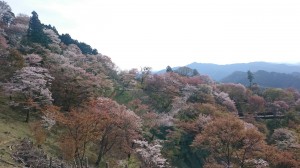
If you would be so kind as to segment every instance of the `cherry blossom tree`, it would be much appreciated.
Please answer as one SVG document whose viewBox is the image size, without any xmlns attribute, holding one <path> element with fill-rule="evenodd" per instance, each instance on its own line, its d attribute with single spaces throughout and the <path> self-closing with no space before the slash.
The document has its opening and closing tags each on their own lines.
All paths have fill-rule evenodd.
<svg viewBox="0 0 300 168">
<path fill-rule="evenodd" d="M 284 101 L 275 101 L 272 103 L 274 103 L 276 107 L 277 105 L 279 112 L 283 112 L 282 113 L 287 111 L 289 109 L 289 105 Z"/>
<path fill-rule="evenodd" d="M 133 140 L 139 138 L 139 133 L 141 130 L 141 119 L 133 111 L 129 110 L 124 106 L 120 105 L 116 102 L 110 99 L 101 97 L 94 101 L 93 102 L 93 106 L 97 113 L 102 115 L 106 115 L 106 120 L 102 124 L 101 130 L 101 134 L 95 142 L 98 147 L 98 156 L 96 161 L 96 165 L 99 165 L 105 155 L 109 152 L 117 149 L 119 154 L 127 154 L 129 157 L 132 150 L 132 146 Z"/>
<path fill-rule="evenodd" d="M 229 111 L 234 112 L 236 113 L 237 111 L 235 104 L 235 102 L 229 97 L 228 93 L 222 92 L 214 92 L 214 95 L 217 103 L 224 105 Z"/>
<path fill-rule="evenodd" d="M 36 54 L 29 54 L 25 56 L 24 56 L 26 63 L 30 66 L 40 66 L 42 59 L 43 58 Z"/>
<path fill-rule="evenodd" d="M 60 139 L 61 149 L 63 153 L 66 160 L 70 160 L 75 158 L 77 164 L 82 168 L 84 163 L 84 160 L 86 155 L 87 145 L 97 138 L 101 133 L 100 129 L 101 127 L 101 123 L 106 119 L 105 115 L 100 115 L 91 111 L 90 107 L 82 109 L 81 108 L 73 109 L 69 112 L 65 114 L 60 112 L 59 108 L 55 106 L 47 106 L 44 110 L 45 115 L 54 120 L 59 124 L 63 126 L 67 130 L 61 135 Z"/>
<path fill-rule="evenodd" d="M 43 32 L 49 37 L 52 42 L 53 43 L 58 44 L 62 41 L 58 38 L 60 37 L 51 29 L 43 29 Z"/>
<path fill-rule="evenodd" d="M 45 65 L 51 72 L 51 74 L 56 78 L 54 79 L 51 92 L 52 91 L 54 99 L 54 104 L 58 105 L 63 107 L 63 109 L 68 111 L 72 107 L 78 107 L 82 102 L 86 101 L 89 97 L 106 96 L 110 95 L 112 88 L 112 81 L 103 73 L 102 69 L 97 69 L 92 62 L 97 62 L 96 56 L 92 56 L 96 58 L 88 61 L 85 66 L 81 67 L 76 65 L 78 60 L 75 59 L 72 61 L 73 58 L 66 57 L 62 55 L 51 53 L 47 58 Z M 87 57 L 81 54 L 82 58 L 86 58 Z"/>
<path fill-rule="evenodd" d="M 236 164 L 242 167 L 246 166 L 245 165 L 245 161 L 252 158 L 256 155 L 256 152 L 259 152 L 264 144 L 264 136 L 253 127 L 255 126 L 250 126 L 235 117 L 231 116 L 226 117 L 218 118 L 211 122 L 207 124 L 202 133 L 197 135 L 193 143 L 193 147 L 203 147 L 209 149 L 212 153 L 213 157 L 220 163 L 218 164 L 223 164 L 227 167 L 230 167 Z"/>
<path fill-rule="evenodd" d="M 59 53 L 63 52 L 62 51 L 62 50 L 59 44 L 60 44 L 61 41 L 58 34 L 51 29 L 43 29 L 43 32 L 47 35 L 45 36 L 49 36 L 47 37 L 53 42 L 48 45 L 48 46 L 52 52 Z"/>
<path fill-rule="evenodd" d="M 134 140 L 134 143 L 139 146 L 135 148 L 135 150 L 139 156 L 142 161 L 142 166 L 146 168 L 164 168 L 168 167 L 168 164 L 167 159 L 163 158 L 161 151 L 162 147 L 161 142 L 162 141 L 156 140 L 151 143 L 145 140 Z"/>
<path fill-rule="evenodd" d="M 52 69 L 52 73 L 55 78 L 52 89 L 53 95 L 55 99 L 55 104 L 59 105 L 64 107 L 64 110 L 68 110 L 72 107 L 78 107 L 81 103 L 85 101 L 90 97 L 95 97 L 107 94 L 110 94 L 108 93 L 112 86 L 111 81 L 99 75 L 95 75 L 88 73 L 83 69 L 75 66 L 71 64 L 66 63 Z"/>
<path fill-rule="evenodd" d="M 7 41 L 4 36 L 0 34 L 0 50 L 7 49 L 8 48 L 8 44 Z"/>
<path fill-rule="evenodd" d="M 20 70 L 16 71 L 15 75 L 12 77 L 11 82 L 5 84 L 6 91 L 10 93 L 17 93 L 22 95 L 24 99 L 24 100 L 33 102 L 39 106 L 48 105 L 46 104 L 51 104 L 53 100 L 52 98 L 52 94 L 50 91 L 51 82 L 54 78 L 50 75 L 48 70 L 44 68 L 38 67 L 25 67 Z M 24 108 L 27 109 L 27 113 L 26 122 L 29 122 L 30 110 L 31 107 L 25 105 Z"/>
<path fill-rule="evenodd" d="M 237 103 L 238 101 L 242 101 L 246 99 L 247 97 L 247 90 L 245 86 L 241 84 L 227 83 L 223 83 L 225 84 L 221 84 L 217 86 L 218 88 L 219 89 L 224 92 L 228 93 L 231 98 L 232 99 Z"/>
<path fill-rule="evenodd" d="M 10 24 L 13 20 L 15 16 L 13 12 L 12 14 L 11 7 L 4 1 L 0 1 L 0 19 L 1 19 L 0 21 L 6 25 L 4 26 L 9 26 Z"/>
<path fill-rule="evenodd" d="M 122 71 L 118 73 L 119 78 L 118 82 L 119 80 L 120 85 L 118 95 L 122 95 L 127 89 L 132 89 L 136 86 L 137 82 L 135 79 L 138 75 L 138 70 L 136 69 L 132 69 L 128 71 Z"/>
<path fill-rule="evenodd" d="M 194 102 L 205 103 L 209 103 L 213 104 L 214 102 L 214 100 L 212 88 L 210 85 L 203 84 L 199 84 L 197 87 L 197 88 L 192 94 L 187 101 L 189 102 L 196 103 Z"/>
<path fill-rule="evenodd" d="M 229 96 L 235 103 L 235 105 L 239 113 L 243 113 L 245 108 L 244 109 L 244 104 L 247 100 L 248 96 L 248 91 L 246 87 L 244 85 L 240 84 L 228 83 L 223 83 L 225 84 L 221 84 L 217 85 L 217 88 L 221 91 L 229 94 Z"/>
<path fill-rule="evenodd" d="M 250 110 L 254 113 L 259 113 L 264 111 L 264 108 L 266 103 L 263 97 L 261 97 L 257 95 L 254 95 L 248 98 L 248 102 L 250 107 Z"/>
<path fill-rule="evenodd" d="M 297 138 L 296 133 L 292 131 L 285 128 L 277 128 L 279 129 L 275 129 L 273 135 L 272 133 L 271 139 L 276 145 L 278 149 L 285 150 L 293 147 L 297 147 L 299 146 Z"/>
<path fill-rule="evenodd" d="M 275 168 L 287 167 L 291 168 L 300 166 L 299 158 L 296 157 L 298 156 L 289 151 L 281 151 L 276 148 L 276 147 L 268 145 L 261 149 L 265 151 L 264 152 L 262 156 L 264 160 L 265 160 L 269 163 L 269 167 L 277 167 Z"/>
<path fill-rule="evenodd" d="M 24 67 L 25 62 L 23 57 L 20 52 L 14 49 L 10 49 L 9 51 L 5 50 L 3 50 L 3 53 L 0 49 L 1 54 L 0 55 L 0 69 L 1 73 L 0 76 L 0 80 L 4 82 L 5 81 L 9 80 L 12 77 L 16 70 L 19 70 Z"/>
<path fill-rule="evenodd" d="M 0 15 L 1 17 L 7 12 L 11 11 L 11 7 L 4 1 L 0 1 Z"/>
<path fill-rule="evenodd" d="M 109 152 L 113 151 L 115 157 L 129 157 L 133 150 L 132 148 L 133 140 L 140 138 L 141 124 L 141 120 L 135 113 L 123 106 L 108 98 L 99 97 L 99 98 L 90 100 L 82 105 L 82 107 L 74 108 L 66 113 L 61 113 L 59 108 L 54 106 L 49 106 L 43 111 L 50 118 L 54 119 L 59 124 L 66 128 L 65 133 L 61 135 L 61 148 L 64 153 L 66 158 L 71 159 L 75 158 L 81 167 L 82 167 L 86 156 L 87 146 L 90 145 L 96 149 L 97 155 L 96 165 L 99 165 L 102 160 Z"/>
<path fill-rule="evenodd" d="M 7 27 L 4 29 L 7 35 L 7 38 L 11 46 L 16 47 L 18 47 L 19 46 L 22 39 L 27 33 L 29 22 L 29 17 L 26 15 L 21 14 L 17 16 L 10 25 L 11 26 Z"/>
</svg>

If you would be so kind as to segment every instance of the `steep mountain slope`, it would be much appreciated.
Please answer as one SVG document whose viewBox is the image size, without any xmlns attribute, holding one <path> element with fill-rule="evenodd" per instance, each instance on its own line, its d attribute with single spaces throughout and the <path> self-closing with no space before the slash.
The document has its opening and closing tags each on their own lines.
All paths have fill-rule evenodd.
<svg viewBox="0 0 300 168">
<path fill-rule="evenodd" d="M 68 34 L 62 35 L 52 26 L 42 24 L 36 12 L 32 12 L 32 16 L 20 15 L 15 17 L 10 8 L 4 1 L 0 1 L 0 9 L 7 9 L 6 15 L 0 15 L 0 167 L 43 167 L 62 168 L 108 167 L 119 168 L 130 167 L 157 168 L 164 167 L 169 168 L 230 167 L 259 167 L 262 161 L 267 167 L 300 167 L 300 146 L 298 142 L 300 121 L 299 115 L 300 107 L 300 94 L 298 90 L 265 88 L 250 89 L 240 84 L 215 82 L 205 75 L 199 74 L 197 70 L 187 67 L 180 67 L 174 71 L 169 68 L 169 73 L 155 74 L 151 73 L 151 68 L 145 67 L 140 70 L 119 71 L 109 57 L 101 54 L 87 44 L 71 38 Z M 2 18 L 7 15 L 11 16 L 9 24 Z M 268 121 L 265 114 L 272 114 Z M 263 120 L 256 120 L 260 115 Z M 293 76 L 299 76 L 296 71 Z"/>
</svg>

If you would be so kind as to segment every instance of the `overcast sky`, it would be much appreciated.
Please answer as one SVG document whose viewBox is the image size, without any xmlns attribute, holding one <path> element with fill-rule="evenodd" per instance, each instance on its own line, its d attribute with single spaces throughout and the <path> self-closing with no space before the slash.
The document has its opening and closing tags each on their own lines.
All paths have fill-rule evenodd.
<svg viewBox="0 0 300 168">
<path fill-rule="evenodd" d="M 154 70 L 163 69 L 168 65 L 173 66 L 182 66 L 194 62 L 223 64 L 260 61 L 292 63 L 300 63 L 300 0 L 294 0 L 6 0 L 11 7 L 14 13 L 22 13 L 30 15 L 33 10 L 37 12 L 42 23 L 54 25 L 60 33 L 69 33 L 73 38 L 91 45 L 93 48 L 97 48 L 100 53 L 110 56 L 115 63 L 122 69 L 139 68 L 145 66 L 151 66 Z"/>
</svg>

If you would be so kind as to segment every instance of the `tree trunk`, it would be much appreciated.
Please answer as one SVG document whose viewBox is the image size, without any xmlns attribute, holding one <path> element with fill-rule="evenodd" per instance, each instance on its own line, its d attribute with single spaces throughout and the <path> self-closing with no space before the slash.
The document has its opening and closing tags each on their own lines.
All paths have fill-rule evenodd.
<svg viewBox="0 0 300 168">
<path fill-rule="evenodd" d="M 103 144 L 100 148 L 100 150 L 98 154 L 98 157 L 96 162 L 96 166 L 100 166 L 99 165 L 102 159 L 103 155 L 103 149 L 104 151 L 103 146 Z"/>
<path fill-rule="evenodd" d="M 89 168 L 88 157 L 86 157 L 86 168 Z"/>
<path fill-rule="evenodd" d="M 28 123 L 29 122 L 30 114 L 30 110 L 28 109 L 27 111 L 26 118 L 25 122 Z"/>
<path fill-rule="evenodd" d="M 105 131 L 104 132 L 103 138 L 102 136 L 100 143 L 99 144 L 100 149 L 98 155 L 97 161 L 96 162 L 96 166 L 99 166 L 100 162 L 101 162 L 102 158 L 104 155 L 106 148 L 107 139 L 106 141 L 107 130 Z"/>
<path fill-rule="evenodd" d="M 50 163 L 49 164 L 49 168 L 52 168 L 52 158 L 51 156 L 49 161 Z"/>
<path fill-rule="evenodd" d="M 230 148 L 229 144 L 226 145 L 227 151 L 227 164 L 228 168 L 230 168 L 231 164 L 230 166 L 231 163 L 229 162 L 231 162 L 230 157 Z"/>
</svg>

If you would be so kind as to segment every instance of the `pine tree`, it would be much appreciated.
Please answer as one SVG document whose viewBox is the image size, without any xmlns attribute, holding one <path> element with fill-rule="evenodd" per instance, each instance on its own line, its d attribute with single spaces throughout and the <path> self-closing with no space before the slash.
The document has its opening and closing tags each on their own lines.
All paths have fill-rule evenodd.
<svg viewBox="0 0 300 168">
<path fill-rule="evenodd" d="M 192 76 L 196 76 L 200 75 L 200 74 L 197 69 L 193 69 L 193 73 Z"/>
<path fill-rule="evenodd" d="M 252 83 L 254 78 L 254 74 L 249 70 L 247 72 L 247 77 L 249 81 L 249 87 L 251 88 L 252 87 Z"/>
<path fill-rule="evenodd" d="M 62 42 L 67 45 L 74 44 L 78 43 L 78 41 L 73 40 L 69 34 L 63 34 L 60 36 L 61 42 Z"/>
<path fill-rule="evenodd" d="M 166 67 L 166 72 L 173 72 L 172 68 L 169 66 Z"/>
<path fill-rule="evenodd" d="M 40 21 L 38 17 L 38 14 L 34 11 L 33 10 L 32 15 L 30 18 L 28 32 L 28 40 L 35 43 L 39 43 L 45 46 L 47 46 L 51 41 L 43 31 L 43 25 Z"/>
</svg>

